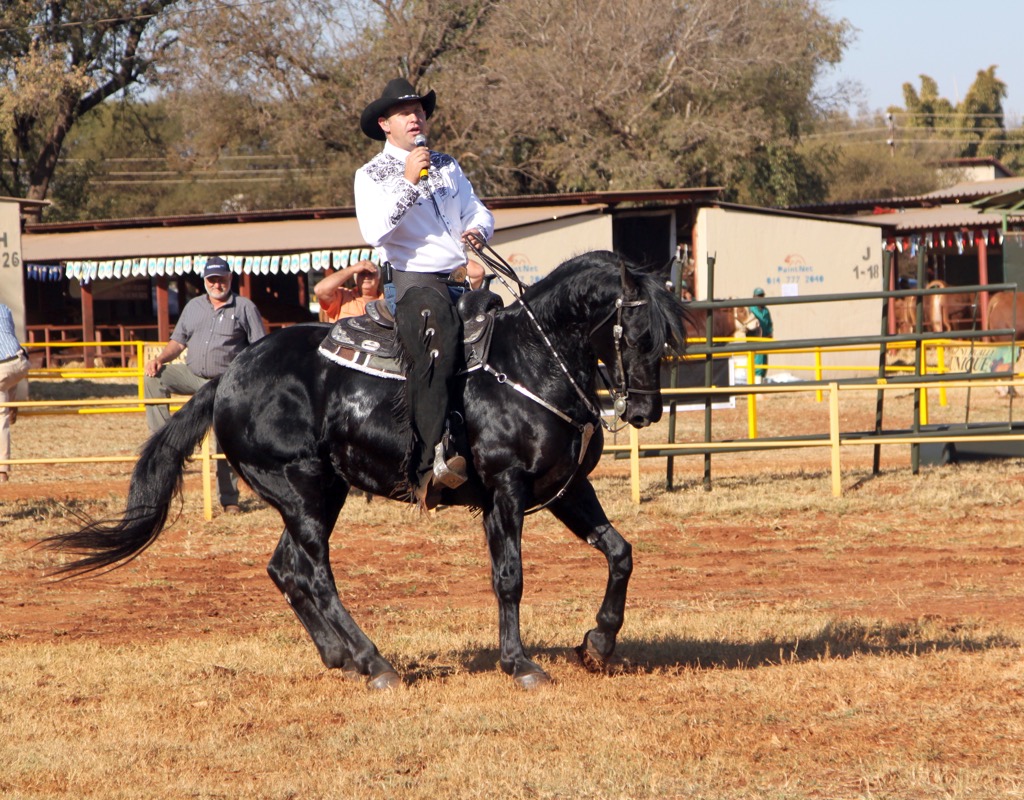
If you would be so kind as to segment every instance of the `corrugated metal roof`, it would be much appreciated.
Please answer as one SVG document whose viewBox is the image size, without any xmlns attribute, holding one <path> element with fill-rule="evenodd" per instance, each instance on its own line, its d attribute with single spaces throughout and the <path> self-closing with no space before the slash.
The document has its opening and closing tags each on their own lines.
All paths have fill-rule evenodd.
<svg viewBox="0 0 1024 800">
<path fill-rule="evenodd" d="M 934 205 L 943 201 L 960 202 L 970 201 L 1024 188 L 1024 177 L 1011 177 L 982 181 L 969 181 L 921 195 L 842 201 L 830 203 L 808 204 L 790 206 L 788 210 L 829 215 L 869 211 L 874 208 L 911 208 Z"/>
<path fill-rule="evenodd" d="M 934 201 L 976 199 L 1024 188 L 1024 177 L 1009 177 L 982 181 L 963 182 L 950 187 L 921 195 L 923 199 Z"/>
<path fill-rule="evenodd" d="M 973 207 L 986 212 L 1009 212 L 1006 216 L 1011 217 L 1014 213 L 1020 214 L 1024 208 L 1024 188 L 986 197 L 971 203 Z"/>
<path fill-rule="evenodd" d="M 161 224 L 140 225 L 114 230 L 65 230 L 47 228 L 44 232 L 32 225 L 22 236 L 22 256 L 27 263 L 49 263 L 69 261 L 92 261 L 159 256 L 179 256 L 209 254 L 280 254 L 366 247 L 352 209 L 349 216 L 340 215 L 329 219 L 295 219 L 222 221 L 218 223 L 165 226 Z M 494 210 L 496 230 L 508 230 L 542 222 L 601 212 L 607 207 L 602 204 L 591 205 L 527 207 Z"/>
<path fill-rule="evenodd" d="M 881 225 L 895 225 L 897 233 L 911 233 L 962 228 L 970 228 L 1001 227 L 1004 217 L 997 213 L 981 213 L 969 204 L 955 204 L 930 208 L 915 208 L 889 214 L 880 214 L 863 218 Z"/>
<path fill-rule="evenodd" d="M 50 233 L 95 230 L 118 230 L 132 228 L 196 226 L 201 227 L 217 224 L 229 224 L 280 221 L 302 221 L 349 218 L 355 215 L 355 207 L 346 206 L 228 212 L 150 217 L 128 217 L 112 219 L 80 220 L 60 222 L 28 223 L 25 229 L 31 233 Z M 612 206 L 622 203 L 696 203 L 714 200 L 722 193 L 722 187 L 687 188 L 639 190 L 610 190 L 488 197 L 481 198 L 489 209 L 538 208 L 552 206 L 575 206 L 579 207 Z M 36 203 L 39 201 L 18 201 L 25 203 Z M 49 204 L 48 200 L 38 204 Z"/>
</svg>

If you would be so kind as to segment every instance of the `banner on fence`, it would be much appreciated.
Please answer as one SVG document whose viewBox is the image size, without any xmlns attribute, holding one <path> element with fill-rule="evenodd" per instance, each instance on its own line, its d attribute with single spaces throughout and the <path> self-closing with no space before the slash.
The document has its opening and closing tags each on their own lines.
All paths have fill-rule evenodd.
<svg viewBox="0 0 1024 800">
<path fill-rule="evenodd" d="M 1009 344 L 993 347 L 989 346 L 981 347 L 953 347 L 947 349 L 949 371 L 959 373 L 1008 373 L 1016 371 L 1021 371 L 1022 365 L 1017 365 L 1021 358 L 1022 348 Z"/>
</svg>

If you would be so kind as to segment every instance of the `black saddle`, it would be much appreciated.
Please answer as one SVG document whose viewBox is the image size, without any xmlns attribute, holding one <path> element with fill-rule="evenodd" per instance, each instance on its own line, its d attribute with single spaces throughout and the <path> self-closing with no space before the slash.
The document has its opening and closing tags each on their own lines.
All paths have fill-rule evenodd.
<svg viewBox="0 0 1024 800">
<path fill-rule="evenodd" d="M 365 315 L 340 319 L 333 326 L 319 348 L 321 355 L 345 367 L 387 378 L 405 380 L 405 371 L 400 359 L 400 349 L 393 316 L 384 301 L 380 299 L 367 304 Z M 486 289 L 465 292 L 455 305 L 462 322 L 466 372 L 479 369 L 485 358 L 490 344 L 495 312 L 504 306 L 500 296 Z"/>
</svg>

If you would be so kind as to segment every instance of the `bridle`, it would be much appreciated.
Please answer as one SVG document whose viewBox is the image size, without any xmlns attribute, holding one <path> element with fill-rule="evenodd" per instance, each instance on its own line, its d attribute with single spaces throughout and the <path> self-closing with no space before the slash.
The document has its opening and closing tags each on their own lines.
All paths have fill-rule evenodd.
<svg viewBox="0 0 1024 800">
<path fill-rule="evenodd" d="M 657 395 L 661 389 L 641 389 L 630 387 L 623 358 L 622 343 L 624 338 L 623 313 L 625 309 L 642 307 L 649 303 L 644 299 L 628 299 L 627 273 L 625 263 L 620 260 L 620 269 L 622 294 L 616 299 L 612 309 L 591 328 L 589 334 L 591 338 L 614 317 L 615 323 L 612 329 L 612 337 L 615 354 L 614 368 L 618 378 L 618 385 L 614 385 L 599 371 L 602 380 L 611 396 L 616 417 L 621 417 L 625 412 L 630 394 Z M 629 423 L 625 422 L 616 427 L 605 421 L 600 411 L 590 399 L 569 371 L 558 351 L 522 296 L 521 290 L 526 287 L 515 275 L 514 270 L 488 245 L 473 248 L 509 291 L 516 297 L 570 384 L 593 417 L 610 433 L 616 433 L 624 429 Z M 503 373 L 499 373 L 485 362 L 482 367 L 498 379 L 499 383 L 504 383 L 538 403 L 579 429 L 583 426 L 563 412 L 532 393 L 525 387 L 512 381 Z M 517 291 L 505 280 L 506 276 L 512 279 L 521 291 Z M 490 251 L 493 255 L 484 254 L 484 248 Z"/>
<path fill-rule="evenodd" d="M 625 412 L 630 394 L 658 394 L 661 389 L 641 389 L 630 387 L 623 357 L 622 344 L 624 337 L 623 314 L 626 309 L 640 308 L 649 302 L 643 299 L 627 299 L 628 289 L 625 263 L 620 261 L 622 294 L 616 298 L 613 308 L 592 327 L 589 333 L 590 339 L 615 317 L 612 334 L 618 385 L 614 385 L 598 370 L 612 399 L 616 417 L 620 419 Z M 512 279 L 520 290 L 525 287 L 508 264 L 490 246 L 472 247 L 501 283 L 516 297 L 570 384 L 594 419 L 609 433 L 618 433 L 629 424 L 627 420 L 615 427 L 606 420 L 572 375 L 558 351 L 522 296 L 521 291 L 517 292 L 505 278 Z M 577 429 L 581 437 L 580 453 L 572 473 L 559 491 L 546 502 L 525 512 L 531 514 L 544 509 L 564 495 L 583 462 L 595 428 L 593 421 L 580 422 L 490 365 L 485 360 L 482 369 L 494 376 L 498 383 L 506 385 L 544 408 Z M 483 249 L 488 248 L 493 255 L 484 254 Z"/>
<path fill-rule="evenodd" d="M 629 386 L 622 353 L 622 342 L 624 338 L 623 311 L 627 308 L 636 308 L 647 304 L 648 300 L 626 300 L 624 295 L 617 298 L 613 309 L 590 330 L 591 337 L 615 315 L 615 323 L 612 329 L 612 336 L 615 353 L 615 368 L 619 378 L 619 386 L 615 386 L 599 371 L 600 376 L 613 401 L 613 407 L 616 417 L 621 418 L 625 412 L 630 394 L 643 394 L 654 395 L 659 393 L 661 389 L 641 389 Z M 604 425 L 611 432 L 617 432 L 625 427 L 629 422 L 623 422 L 617 429 Z M 623 289 L 625 293 L 625 278 L 623 278 Z"/>
</svg>

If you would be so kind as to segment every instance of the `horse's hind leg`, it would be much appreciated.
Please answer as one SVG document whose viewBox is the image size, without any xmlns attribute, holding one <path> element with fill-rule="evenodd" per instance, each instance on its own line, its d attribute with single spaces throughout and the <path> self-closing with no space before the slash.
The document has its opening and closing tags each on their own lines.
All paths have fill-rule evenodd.
<svg viewBox="0 0 1024 800">
<path fill-rule="evenodd" d="M 278 485 L 275 498 L 287 526 L 268 565 L 268 573 L 285 597 L 312 639 L 325 666 L 365 676 L 372 688 L 388 688 L 398 684 L 399 678 L 394 668 L 382 657 L 374 644 L 359 627 L 341 603 L 329 561 L 329 537 L 345 497 L 347 487 L 326 481 L 313 481 L 309 486 L 294 469 L 286 471 L 292 491 L 284 499 Z M 309 489 L 311 494 L 302 494 L 301 488 Z"/>
<path fill-rule="evenodd" d="M 340 669 L 347 675 L 358 676 L 358 670 L 353 661 L 349 642 L 333 628 L 319 611 L 309 594 L 301 590 L 294 576 L 302 570 L 299 562 L 303 557 L 286 528 L 268 566 L 268 573 L 286 599 L 314 643 L 325 666 Z"/>
<path fill-rule="evenodd" d="M 597 626 L 589 631 L 577 651 L 585 665 L 593 667 L 604 667 L 614 652 L 617 635 L 623 624 L 628 584 L 632 571 L 632 547 L 610 523 L 589 481 L 584 479 L 576 482 L 568 493 L 549 507 L 552 513 L 577 536 L 604 554 L 608 564 L 608 576 L 605 594 L 596 618 Z"/>
</svg>

